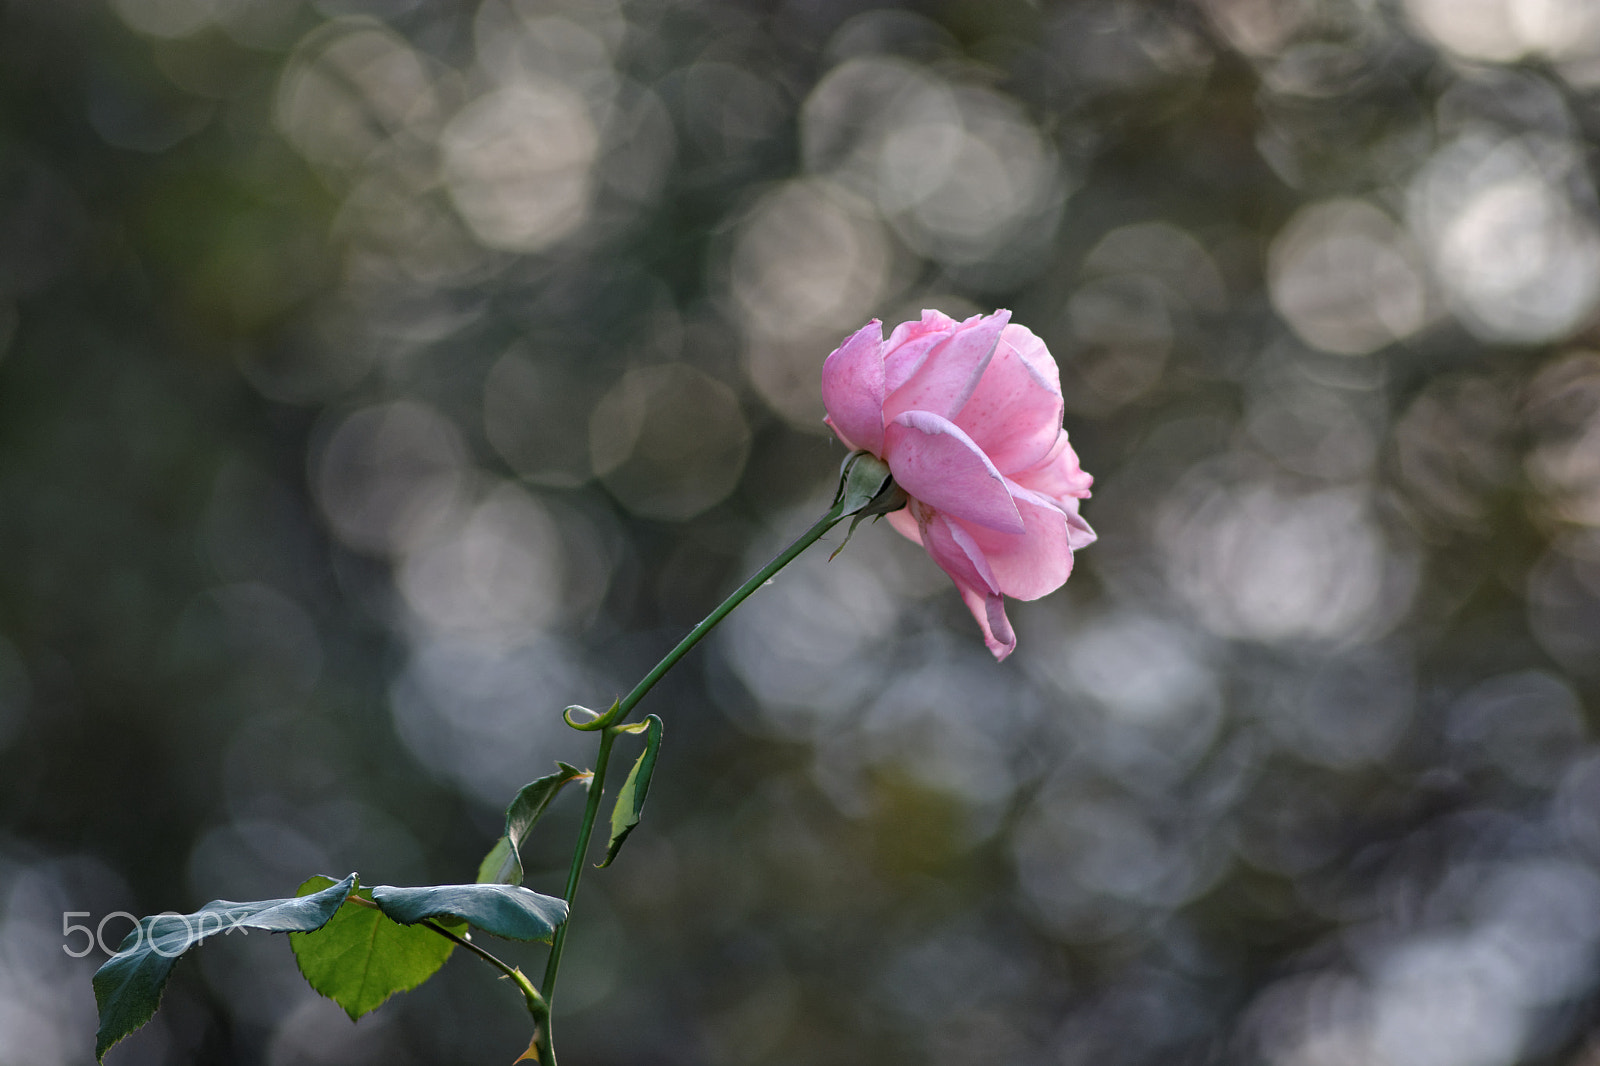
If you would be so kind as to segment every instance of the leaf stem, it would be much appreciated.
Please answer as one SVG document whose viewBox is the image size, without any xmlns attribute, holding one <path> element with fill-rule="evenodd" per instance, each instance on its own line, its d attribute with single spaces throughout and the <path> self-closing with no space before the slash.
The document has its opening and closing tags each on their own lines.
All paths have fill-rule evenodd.
<svg viewBox="0 0 1600 1066">
<path fill-rule="evenodd" d="M 697 625 L 622 699 L 602 730 L 586 806 L 569 872 L 564 897 L 571 908 L 577 891 L 604 788 L 606 770 L 617 729 L 654 685 L 729 613 L 844 518 L 853 503 L 858 508 L 864 501 L 848 499 L 842 491 L 831 508 L 811 527 L 752 576 Z M 555 931 L 542 985 L 543 1001 L 547 1012 L 551 1004 L 570 919 Z M 548 1016 L 541 1027 L 537 1047 L 542 1066 L 555 1066 Z"/>
<path fill-rule="evenodd" d="M 535 1019 L 542 1022 L 549 1013 L 544 998 L 521 971 L 465 937 L 459 935 L 430 919 L 425 919 L 420 924 L 479 956 L 519 986 Z"/>
<path fill-rule="evenodd" d="M 548 1007 L 546 1000 L 520 970 L 502 960 L 466 937 L 459 935 L 431 919 L 425 919 L 419 924 L 472 952 L 498 970 L 517 985 L 523 994 L 530 1013 L 541 1028 L 547 1027 Z M 377 910 L 383 910 L 376 903 L 353 893 L 347 897 L 347 902 Z"/>
</svg>

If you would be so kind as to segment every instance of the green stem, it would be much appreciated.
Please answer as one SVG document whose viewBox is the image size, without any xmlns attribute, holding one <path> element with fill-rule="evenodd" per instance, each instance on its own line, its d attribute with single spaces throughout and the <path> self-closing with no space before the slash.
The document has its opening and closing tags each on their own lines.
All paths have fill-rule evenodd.
<svg viewBox="0 0 1600 1066">
<path fill-rule="evenodd" d="M 821 537 L 844 517 L 845 501 L 839 501 L 822 518 L 742 585 L 683 638 L 635 687 L 620 703 L 614 723 L 625 722 L 633 709 L 659 680 L 713 628 L 749 596 Z"/>
<path fill-rule="evenodd" d="M 543 1000 L 547 1008 L 553 995 L 570 919 L 570 905 L 576 894 L 603 792 L 604 780 L 616 734 L 608 728 L 601 732 L 599 746 L 574 856 L 570 866 L 564 897 L 569 902 L 569 921 L 558 926 L 553 937 L 542 985 Z M 554 1066 L 555 1061 L 552 1044 L 551 1026 L 548 1017 L 536 1036 L 539 1061 L 543 1066 Z"/>
<path fill-rule="evenodd" d="M 607 726 L 603 728 L 578 839 L 570 866 L 564 897 L 570 906 L 575 898 L 603 792 L 606 771 L 617 726 L 624 722 L 640 701 L 669 670 L 735 608 L 842 519 L 849 505 L 842 495 L 823 517 L 736 590 L 683 638 L 619 703 Z M 542 985 L 543 1001 L 547 1011 L 551 1004 L 570 919 L 555 931 Z M 541 1066 L 555 1066 L 548 1018 L 540 1028 L 539 1053 Z"/>
<path fill-rule="evenodd" d="M 573 861 L 570 865 L 564 896 L 570 906 L 576 894 L 602 795 L 605 776 L 616 734 L 609 728 L 602 732 Z M 567 923 L 563 923 L 554 934 L 542 986 L 547 1003 L 553 993 L 565 940 Z"/>
<path fill-rule="evenodd" d="M 548 1018 L 548 1005 L 544 998 L 527 977 L 516 967 L 510 965 L 465 937 L 459 935 L 430 919 L 425 919 L 421 924 L 477 955 L 494 967 L 517 985 L 523 994 L 530 1013 L 537 1024 L 544 1026 Z"/>
</svg>

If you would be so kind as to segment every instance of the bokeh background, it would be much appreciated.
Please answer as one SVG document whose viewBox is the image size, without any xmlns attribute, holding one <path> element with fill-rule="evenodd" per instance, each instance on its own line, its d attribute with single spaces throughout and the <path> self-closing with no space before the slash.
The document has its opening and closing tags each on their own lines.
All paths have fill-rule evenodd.
<svg viewBox="0 0 1600 1066">
<path fill-rule="evenodd" d="M 0 0 L 0 1064 L 89 1063 L 99 951 L 70 959 L 61 922 L 287 894 L 313 872 L 400 884 L 469 880 L 517 786 L 590 748 L 559 721 L 564 704 L 604 705 L 828 501 L 842 449 L 819 424 L 821 359 L 863 320 L 1011 307 L 1061 362 L 1069 431 L 1097 486 L 1083 513 L 1101 534 L 1061 593 L 1012 609 L 1021 649 L 997 666 L 944 575 L 884 524 L 862 530 L 834 563 L 817 549 L 763 590 L 649 699 L 667 734 L 647 817 L 614 867 L 586 878 L 557 1012 L 562 1061 L 579 1064 L 1491 1066 L 1600 1063 L 1600 334 L 1600 220 L 1592 173 L 1600 127 L 1600 4 L 1590 0 L 930 0 L 898 6 L 861 0 Z M 285 942 L 225 937 L 182 962 L 156 1022 L 111 1053 L 111 1063 L 394 1064 L 510 1062 L 528 1039 L 517 998 L 469 958 L 356 1025 L 299 981 Z M 534 887 L 558 889 L 578 804 L 567 796 L 528 858 Z M 542 948 L 506 951 L 537 970 Z"/>
</svg>

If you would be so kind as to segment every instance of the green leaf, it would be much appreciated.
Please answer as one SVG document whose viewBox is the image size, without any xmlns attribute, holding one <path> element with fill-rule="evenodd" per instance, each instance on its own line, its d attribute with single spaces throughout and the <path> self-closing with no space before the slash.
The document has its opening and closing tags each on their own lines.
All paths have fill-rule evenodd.
<svg viewBox="0 0 1600 1066">
<path fill-rule="evenodd" d="M 329 922 L 315 932 L 291 934 L 291 942 L 301 974 L 317 992 L 337 1002 L 354 1021 L 379 1006 L 393 994 L 415 988 L 434 974 L 448 958 L 455 944 L 427 928 L 408 928 L 391 920 L 375 904 L 354 902 L 371 899 L 371 891 L 357 886 Z M 301 894 L 315 892 L 327 878 L 313 877 L 300 887 Z"/>
<path fill-rule="evenodd" d="M 842 504 L 841 515 L 846 516 L 859 513 L 881 495 L 889 487 L 892 475 L 888 465 L 881 459 L 864 450 L 848 454 L 841 466 L 841 480 L 836 496 L 836 504 Z"/>
<path fill-rule="evenodd" d="M 239 903 L 216 899 L 190 915 L 162 914 L 143 918 L 121 943 L 118 951 L 95 974 L 92 981 L 100 1018 L 96 1042 L 97 1062 L 117 1042 L 149 1021 L 156 1011 L 166 983 L 179 957 L 211 935 L 256 929 L 271 932 L 301 932 L 319 929 L 331 920 L 357 881 L 354 873 L 340 882 L 321 877 L 321 890 L 309 894 L 302 891 L 297 898 Z"/>
<path fill-rule="evenodd" d="M 476 882 L 520 885 L 524 877 L 520 854 L 536 823 L 562 788 L 570 782 L 588 779 L 593 775 L 558 761 L 558 771 L 525 785 L 506 810 L 504 833 L 479 866 Z"/>
<path fill-rule="evenodd" d="M 390 918 L 407 925 L 443 916 L 459 919 L 496 936 L 519 940 L 547 940 L 567 918 L 568 906 L 565 900 L 543 895 L 523 887 L 504 884 L 474 884 L 402 888 L 379 886 L 372 889 L 372 897 Z"/>
<path fill-rule="evenodd" d="M 646 745 L 618 793 L 611 817 L 611 833 L 605 858 L 598 866 L 605 867 L 613 861 L 625 840 L 639 822 L 657 758 L 662 732 L 662 722 L 656 715 L 650 715 L 641 723 L 619 728 L 621 732 L 633 733 L 646 732 Z"/>
<path fill-rule="evenodd" d="M 857 526 L 867 517 L 877 518 L 906 506 L 909 497 L 893 480 L 887 464 L 869 452 L 857 451 L 847 456 L 841 468 L 841 482 L 835 499 L 842 516 L 854 516 L 841 543 L 829 556 L 830 561 L 838 556 L 848 544 Z"/>
</svg>

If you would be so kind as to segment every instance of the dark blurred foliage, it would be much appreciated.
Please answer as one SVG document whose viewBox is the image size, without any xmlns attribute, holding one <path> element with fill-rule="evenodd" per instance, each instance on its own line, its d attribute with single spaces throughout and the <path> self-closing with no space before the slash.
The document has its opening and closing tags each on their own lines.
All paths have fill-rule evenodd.
<svg viewBox="0 0 1600 1066">
<path fill-rule="evenodd" d="M 1590 0 L 950 0 L 906 5 L 585 0 L 0 0 L 0 1064 L 86 1063 L 95 1025 L 87 959 L 64 955 L 60 919 L 279 896 L 318 871 L 402 884 L 469 879 L 517 785 L 589 750 L 558 710 L 607 703 L 766 555 L 821 513 L 843 451 L 822 428 L 816 378 L 826 352 L 867 318 L 1011 307 L 1061 362 L 1068 427 L 1097 488 L 1083 512 L 1101 534 L 1062 593 L 1012 610 L 1021 650 L 997 666 L 943 574 L 884 525 L 862 530 L 835 563 L 818 549 L 761 592 L 648 700 L 667 732 L 649 811 L 616 866 L 585 881 L 557 1010 L 566 1063 L 1445 1066 L 1600 1062 L 1600 750 L 1588 739 L 1600 686 L 1600 224 L 1591 172 L 1600 117 L 1600 5 Z M 527 1038 L 515 995 L 467 958 L 355 1026 L 298 980 L 286 943 L 225 937 L 181 965 L 157 1021 L 111 1054 L 113 1063 L 508 1063 Z M 535 888 L 558 887 L 577 812 L 565 801 L 528 860 Z"/>
</svg>

